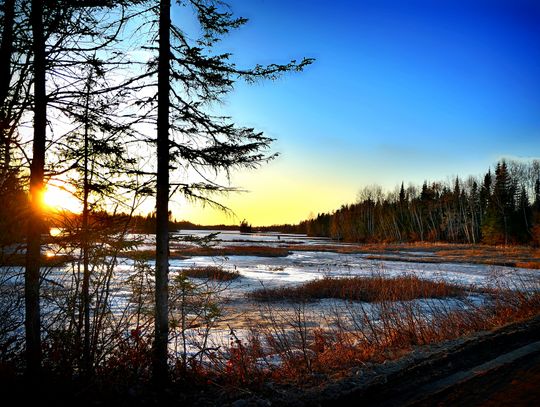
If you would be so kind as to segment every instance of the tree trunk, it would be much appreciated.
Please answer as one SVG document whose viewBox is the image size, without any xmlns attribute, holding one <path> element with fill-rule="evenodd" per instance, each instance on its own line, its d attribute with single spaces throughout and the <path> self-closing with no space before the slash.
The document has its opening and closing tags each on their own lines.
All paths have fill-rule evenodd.
<svg viewBox="0 0 540 407">
<path fill-rule="evenodd" d="M 170 58 L 170 0 L 161 0 L 160 5 L 159 39 L 158 80 L 158 108 L 157 131 L 157 180 L 156 203 L 156 262 L 155 285 L 155 332 L 153 370 L 153 378 L 156 384 L 162 385 L 167 382 L 168 372 L 167 364 L 168 352 L 168 260 L 169 256 L 168 215 L 169 187 L 169 94 L 170 86 L 169 82 Z"/>
<path fill-rule="evenodd" d="M 0 57 L 2 62 L 0 65 L 0 106 L 4 105 L 9 89 L 11 73 L 11 58 L 13 50 L 13 30 L 15 7 L 15 0 L 5 0 L 4 9 L 4 23 L 2 29 L 2 37 L 0 45 Z"/>
<path fill-rule="evenodd" d="M 4 23 L 2 31 L 2 37 L 0 45 L 0 61 L 3 61 L 0 65 L 0 141 L 4 146 L 4 153 L 0 181 L 0 186 L 7 177 L 9 172 L 11 154 L 10 153 L 10 148 L 9 121 L 6 110 L 6 104 L 11 78 L 11 58 L 13 50 L 13 29 L 15 9 L 15 0 L 6 0 L 4 4 Z"/>
<path fill-rule="evenodd" d="M 84 165 L 83 195 L 82 232 L 83 271 L 82 296 L 84 315 L 84 330 L 83 353 L 83 368 L 86 375 L 91 375 L 90 346 L 90 340 L 91 336 L 90 327 L 90 292 L 89 249 L 88 229 L 89 207 L 88 201 L 89 191 L 89 110 L 92 75 L 91 72 L 88 79 L 85 106 L 84 141 Z"/>
<path fill-rule="evenodd" d="M 44 173 L 47 111 L 47 105 L 45 83 L 45 75 L 46 63 L 43 18 L 43 6 L 41 0 L 32 0 L 31 23 L 33 38 L 33 48 L 34 60 L 33 64 L 34 78 L 34 119 L 33 156 L 30 171 L 30 215 L 28 219 L 26 268 L 25 273 L 25 316 L 27 374 L 32 378 L 38 375 L 41 365 L 40 309 L 39 296 L 40 274 L 40 257 L 41 233 L 43 228 L 42 197 L 44 186 Z"/>
</svg>

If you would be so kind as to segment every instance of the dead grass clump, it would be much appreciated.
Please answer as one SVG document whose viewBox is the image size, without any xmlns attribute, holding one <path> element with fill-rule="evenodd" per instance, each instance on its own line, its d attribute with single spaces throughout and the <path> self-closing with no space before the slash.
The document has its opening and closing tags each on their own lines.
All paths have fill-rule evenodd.
<svg viewBox="0 0 540 407">
<path fill-rule="evenodd" d="M 122 253 L 122 256 L 131 259 L 141 261 L 149 261 L 155 259 L 156 255 L 156 250 L 152 249 L 148 249 L 146 250 L 133 250 Z M 189 256 L 181 254 L 181 252 L 170 252 L 170 259 L 183 260 L 189 258 Z"/>
<path fill-rule="evenodd" d="M 203 267 L 193 267 L 185 269 L 181 271 L 182 275 L 192 278 L 201 278 L 213 280 L 224 281 L 229 281 L 237 279 L 241 275 L 236 271 L 225 270 L 221 267 L 215 266 L 207 266 Z"/>
<path fill-rule="evenodd" d="M 234 255 L 241 256 L 277 257 L 287 257 L 290 253 L 288 249 L 279 247 L 261 246 L 253 245 L 255 246 L 239 246 L 217 247 L 190 247 L 171 253 L 174 257 L 176 254 L 180 254 L 190 256 L 230 256 Z"/>
<path fill-rule="evenodd" d="M 371 302 L 390 301 L 403 301 L 421 298 L 437 298 L 463 296 L 466 292 L 465 287 L 442 281 L 423 280 L 415 276 L 402 276 L 389 278 L 381 276 L 371 276 L 369 277 L 351 277 L 341 278 L 327 277 L 310 281 L 298 286 L 281 287 L 269 289 L 263 288 L 248 294 L 252 299 L 259 301 L 277 301 L 281 300 L 304 301 L 331 298 L 347 300 Z"/>
</svg>

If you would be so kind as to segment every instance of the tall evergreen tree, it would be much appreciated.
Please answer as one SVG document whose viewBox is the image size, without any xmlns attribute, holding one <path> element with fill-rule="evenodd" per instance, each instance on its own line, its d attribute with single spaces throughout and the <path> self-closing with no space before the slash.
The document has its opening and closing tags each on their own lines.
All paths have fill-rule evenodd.
<svg viewBox="0 0 540 407">
<path fill-rule="evenodd" d="M 509 230 L 510 226 L 509 224 L 515 205 L 515 186 L 508 171 L 507 163 L 503 160 L 497 167 L 495 178 L 494 192 L 492 198 L 493 203 L 496 211 L 499 225 L 502 226 L 502 232 L 504 236 L 504 243 L 508 245 Z"/>
<path fill-rule="evenodd" d="M 404 183 L 402 181 L 399 194 L 399 202 L 402 207 L 405 205 L 407 199 L 406 194 L 404 187 Z"/>
<path fill-rule="evenodd" d="M 168 318 L 168 299 L 169 243 L 168 224 L 170 147 L 169 142 L 169 135 L 170 123 L 169 119 L 170 97 L 170 89 L 171 49 L 170 34 L 171 27 L 170 12 L 171 5 L 170 0 L 161 0 L 159 12 L 159 46 L 158 69 L 158 106 L 157 129 L 157 159 L 156 200 L 156 268 L 155 291 L 155 336 L 154 345 L 153 376 L 156 383 L 166 383 L 168 376 L 168 335 L 169 331 Z"/>
<path fill-rule="evenodd" d="M 231 54 L 216 52 L 215 46 L 222 36 L 246 23 L 247 19 L 234 17 L 224 2 L 216 0 L 190 0 L 180 5 L 193 7 L 202 31 L 202 37 L 194 41 L 182 29 L 171 24 L 171 0 L 160 0 L 159 5 L 159 33 L 157 67 L 157 78 L 158 82 L 157 105 L 157 139 L 156 244 L 155 335 L 153 367 L 154 380 L 159 383 L 165 382 L 167 375 L 168 312 L 168 203 L 171 192 L 181 192 L 189 197 L 204 199 L 211 203 L 218 204 L 209 198 L 207 193 L 228 191 L 227 187 L 209 179 L 208 172 L 229 171 L 236 167 L 253 167 L 272 158 L 261 151 L 269 147 L 271 140 L 253 129 L 235 126 L 228 118 L 209 114 L 208 106 L 220 101 L 233 87 L 238 77 L 250 82 L 266 78 L 273 79 L 287 72 L 301 70 L 312 61 L 306 58 L 299 63 L 258 65 L 253 68 L 241 69 L 230 61 Z M 190 168 L 202 175 L 203 181 L 187 182 L 171 182 L 170 171 L 174 168 Z M 180 175 L 185 180 L 185 174 Z"/>
<path fill-rule="evenodd" d="M 484 177 L 482 185 L 480 191 L 480 207 L 482 215 L 487 211 L 488 206 L 491 199 L 492 187 L 492 177 L 491 170 L 489 170 Z"/>
<path fill-rule="evenodd" d="M 517 199 L 516 208 L 511 217 L 512 228 L 511 233 L 519 243 L 526 243 L 531 238 L 532 209 L 527 192 L 524 185 L 521 185 Z"/>
</svg>

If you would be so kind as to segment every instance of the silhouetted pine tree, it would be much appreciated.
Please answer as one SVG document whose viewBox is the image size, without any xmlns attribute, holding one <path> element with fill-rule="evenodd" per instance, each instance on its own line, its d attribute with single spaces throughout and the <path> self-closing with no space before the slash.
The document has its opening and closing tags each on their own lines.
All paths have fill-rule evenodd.
<svg viewBox="0 0 540 407">
<path fill-rule="evenodd" d="M 171 23 L 171 0 L 161 0 L 154 10 L 158 15 L 158 34 L 157 65 L 151 62 L 149 75 L 157 75 L 157 94 L 149 102 L 153 108 L 153 101 L 157 99 L 157 131 L 156 218 L 155 330 L 153 373 L 156 383 L 164 383 L 167 378 L 168 336 L 168 204 L 171 193 L 179 192 L 191 198 L 204 200 L 214 205 L 221 206 L 207 196 L 213 192 L 225 192 L 231 189 L 210 180 L 207 174 L 222 171 L 227 173 L 233 168 L 252 168 L 274 157 L 264 153 L 272 140 L 251 128 L 237 127 L 229 118 L 210 114 L 209 105 L 221 102 L 226 94 L 232 90 L 236 81 L 242 79 L 252 82 L 262 79 L 274 79 L 287 72 L 301 70 L 313 60 L 305 59 L 299 63 L 292 61 L 286 65 L 273 64 L 244 69 L 238 68 L 231 60 L 231 54 L 218 52 L 215 46 L 223 36 L 247 22 L 246 18 L 237 18 L 230 12 L 226 3 L 218 0 L 192 0 L 177 3 L 181 6 L 191 8 L 198 20 L 201 36 L 195 40 L 181 27 L 177 27 Z M 174 180 L 173 168 L 195 171 L 203 177 L 203 182 L 185 181 L 185 172 Z"/>
<path fill-rule="evenodd" d="M 487 217 L 484 223 L 483 229 L 484 239 L 489 242 L 494 243 L 501 243 L 508 244 L 509 240 L 510 226 L 511 218 L 514 211 L 515 203 L 515 187 L 512 181 L 505 161 L 503 160 L 497 164 L 495 175 L 495 182 L 492 195 L 488 206 Z"/>
<path fill-rule="evenodd" d="M 521 243 L 525 243 L 529 241 L 531 237 L 532 209 L 526 190 L 524 185 L 521 185 L 517 199 L 516 209 L 512 215 L 511 220 L 512 230 L 511 228 L 511 233 L 517 242 Z"/>
</svg>

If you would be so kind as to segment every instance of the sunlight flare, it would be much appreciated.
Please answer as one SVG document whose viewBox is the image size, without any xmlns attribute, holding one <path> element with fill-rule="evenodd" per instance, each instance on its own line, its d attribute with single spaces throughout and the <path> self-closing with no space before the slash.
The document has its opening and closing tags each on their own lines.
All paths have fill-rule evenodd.
<svg viewBox="0 0 540 407">
<path fill-rule="evenodd" d="M 45 190 L 43 197 L 43 203 L 46 208 L 49 209 L 60 211 L 64 210 L 76 213 L 81 211 L 81 205 L 80 201 L 75 198 L 73 194 L 65 188 L 52 185 L 48 185 Z"/>
</svg>

